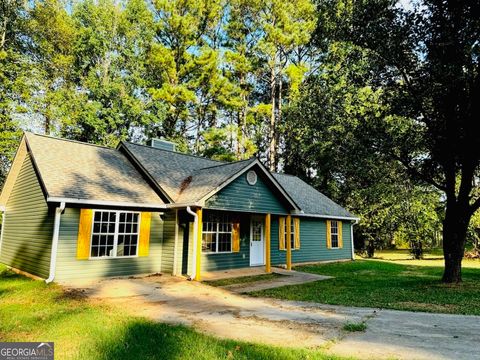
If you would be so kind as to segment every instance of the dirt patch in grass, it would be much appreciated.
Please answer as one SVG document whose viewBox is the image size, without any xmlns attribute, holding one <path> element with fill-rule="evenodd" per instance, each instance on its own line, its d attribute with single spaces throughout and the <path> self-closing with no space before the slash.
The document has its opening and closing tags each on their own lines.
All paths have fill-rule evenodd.
<svg viewBox="0 0 480 360">
<path fill-rule="evenodd" d="M 357 275 L 367 275 L 367 276 L 371 275 L 375 275 L 377 273 L 373 270 L 362 270 L 358 271 L 353 272 Z"/>
<path fill-rule="evenodd" d="M 457 305 L 453 304 L 443 304 L 425 303 L 409 301 L 399 302 L 396 304 L 403 308 L 419 311 L 435 312 L 442 313 L 455 313 L 459 310 Z"/>
<path fill-rule="evenodd" d="M 66 288 L 64 288 L 62 293 L 61 293 L 55 298 L 58 300 L 82 300 L 88 298 L 84 289 Z"/>
<path fill-rule="evenodd" d="M 438 276 L 433 274 L 423 273 L 421 271 L 415 270 L 407 270 L 400 272 L 399 275 L 404 276 L 421 277 L 428 278 L 432 278 L 437 279 L 438 277 Z"/>
</svg>

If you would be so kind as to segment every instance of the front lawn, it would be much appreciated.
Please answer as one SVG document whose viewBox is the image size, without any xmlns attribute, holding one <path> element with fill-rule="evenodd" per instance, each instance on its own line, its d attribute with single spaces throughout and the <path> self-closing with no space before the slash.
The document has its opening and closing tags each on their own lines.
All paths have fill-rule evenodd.
<svg viewBox="0 0 480 360">
<path fill-rule="evenodd" d="M 447 285 L 440 282 L 443 268 L 437 265 L 443 260 L 439 259 L 413 260 L 399 256 L 392 260 L 392 254 L 388 255 L 384 253 L 377 256 L 383 256 L 383 260 L 359 260 L 349 262 L 296 267 L 295 270 L 331 276 L 335 278 L 306 284 L 289 286 L 261 291 L 251 294 L 255 296 L 265 296 L 283 299 L 315 302 L 329 304 L 366 307 L 373 307 L 403 310 L 461 314 L 480 315 L 480 263 L 476 261 L 466 261 L 463 270 L 463 283 L 458 285 Z"/>
<path fill-rule="evenodd" d="M 120 309 L 109 306 L 99 301 L 89 301 L 77 292 L 66 292 L 58 285 L 47 285 L 43 282 L 31 280 L 6 270 L 4 266 L 0 265 L 0 341 L 54 341 L 57 359 L 213 359 L 340 359 L 327 355 L 321 351 L 282 348 L 220 339 L 204 335 L 184 326 L 174 326 L 152 322 L 143 318 L 128 316 Z"/>
</svg>

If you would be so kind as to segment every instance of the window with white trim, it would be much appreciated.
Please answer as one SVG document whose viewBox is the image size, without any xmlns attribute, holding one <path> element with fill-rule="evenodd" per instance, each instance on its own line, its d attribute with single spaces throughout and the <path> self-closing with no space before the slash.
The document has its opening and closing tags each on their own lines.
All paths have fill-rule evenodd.
<svg viewBox="0 0 480 360">
<path fill-rule="evenodd" d="M 232 252 L 232 239 L 233 223 L 229 220 L 227 215 L 219 216 L 215 216 L 211 215 L 203 222 L 202 239 L 202 252 L 207 253 L 227 253 Z"/>
<path fill-rule="evenodd" d="M 330 222 L 330 229 L 331 243 L 331 247 L 334 248 L 338 248 L 339 246 L 339 232 L 338 221 L 333 220 L 331 221 Z"/>
<path fill-rule="evenodd" d="M 92 232 L 90 258 L 113 257 L 123 257 L 136 256 L 138 249 L 139 229 L 140 213 L 136 212 L 118 211 L 94 211 Z"/>
</svg>

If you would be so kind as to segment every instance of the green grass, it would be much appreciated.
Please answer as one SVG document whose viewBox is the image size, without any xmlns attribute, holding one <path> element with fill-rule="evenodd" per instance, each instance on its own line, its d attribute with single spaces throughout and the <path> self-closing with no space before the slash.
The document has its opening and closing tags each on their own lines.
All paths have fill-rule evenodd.
<svg viewBox="0 0 480 360">
<path fill-rule="evenodd" d="M 109 306 L 99 301 L 87 300 L 81 294 L 74 292 L 66 292 L 59 285 L 47 285 L 43 282 L 31 280 L 8 271 L 0 264 L 0 341 L 54 341 L 57 359 L 174 359 L 339 359 L 319 350 L 291 349 L 219 339 L 201 334 L 185 326 L 174 326 L 153 322 L 143 318 L 125 315 L 119 308 Z"/>
<path fill-rule="evenodd" d="M 264 281 L 273 280 L 283 276 L 285 276 L 277 273 L 273 273 L 269 274 L 265 274 L 249 276 L 245 276 L 232 278 L 221 279 L 219 280 L 205 281 L 206 284 L 213 286 L 220 287 L 224 286 L 240 284 L 249 283 L 260 281 Z"/>
<path fill-rule="evenodd" d="M 290 300 L 305 301 L 339 305 L 383 308 L 403 310 L 461 314 L 480 315 L 480 307 L 478 303 L 480 296 L 480 262 L 466 261 L 463 270 L 463 284 L 444 284 L 440 281 L 443 271 L 443 266 L 436 266 L 440 260 L 413 260 L 403 259 L 396 253 L 395 259 L 371 260 L 358 260 L 354 262 L 337 263 L 296 267 L 295 270 L 331 276 L 335 278 L 316 282 L 260 291 L 250 295 L 257 296 L 264 296 Z M 382 254 L 387 258 L 393 254 Z"/>
<path fill-rule="evenodd" d="M 349 332 L 363 332 L 367 329 L 367 325 L 365 322 L 361 322 L 357 323 L 348 322 L 343 326 L 343 330 Z"/>
</svg>

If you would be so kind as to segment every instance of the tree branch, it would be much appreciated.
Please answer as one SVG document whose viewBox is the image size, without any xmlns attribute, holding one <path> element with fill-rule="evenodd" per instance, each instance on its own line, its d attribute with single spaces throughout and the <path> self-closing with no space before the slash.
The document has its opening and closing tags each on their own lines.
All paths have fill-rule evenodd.
<svg viewBox="0 0 480 360">
<path fill-rule="evenodd" d="M 414 176 L 431 185 L 442 191 L 446 192 L 447 190 L 446 186 L 442 185 L 418 170 L 408 161 L 394 154 L 391 154 L 393 158 L 400 162 L 407 170 L 409 172 Z"/>
<path fill-rule="evenodd" d="M 473 204 L 470 205 L 471 212 L 472 214 L 476 212 L 475 211 L 479 209 L 480 207 L 480 197 L 476 199 Z"/>
</svg>

